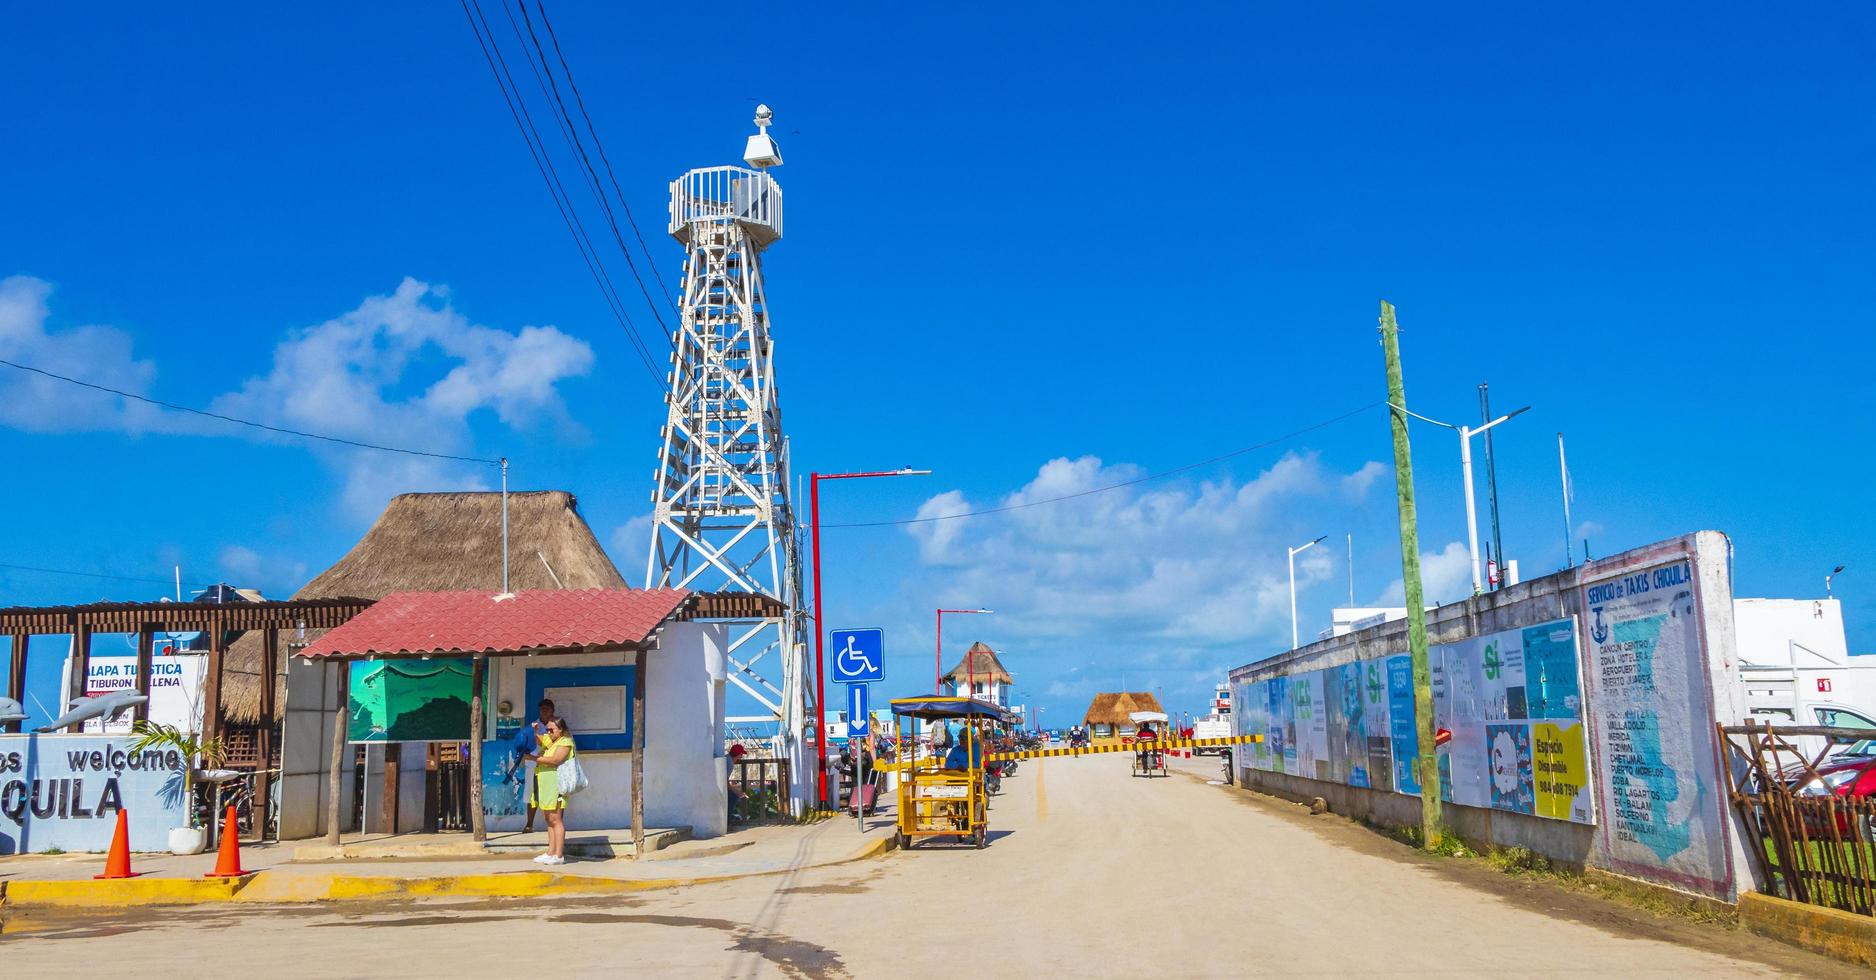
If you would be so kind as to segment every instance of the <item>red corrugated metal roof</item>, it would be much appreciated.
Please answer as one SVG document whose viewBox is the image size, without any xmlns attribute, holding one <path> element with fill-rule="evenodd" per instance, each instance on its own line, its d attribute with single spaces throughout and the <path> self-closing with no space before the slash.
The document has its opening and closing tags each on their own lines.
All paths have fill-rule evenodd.
<svg viewBox="0 0 1876 980">
<path fill-rule="evenodd" d="M 489 591 L 393 592 L 362 613 L 319 638 L 300 655 L 307 657 L 347 657 L 479 653 L 499 654 L 548 649 L 579 650 L 643 646 L 657 629 L 673 616 L 692 593 L 682 589 L 589 589 L 581 590 L 527 590 L 503 596 Z"/>
</svg>

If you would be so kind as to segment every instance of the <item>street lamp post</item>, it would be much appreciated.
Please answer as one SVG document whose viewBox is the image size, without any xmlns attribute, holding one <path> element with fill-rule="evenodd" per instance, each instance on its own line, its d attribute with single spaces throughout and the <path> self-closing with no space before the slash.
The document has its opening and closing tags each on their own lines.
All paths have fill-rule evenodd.
<svg viewBox="0 0 1876 980">
<path fill-rule="evenodd" d="M 990 614 L 994 611 L 985 608 L 967 609 L 936 609 L 936 634 L 935 655 L 934 696 L 942 696 L 942 616 L 947 613 L 956 614 Z M 967 654 L 967 668 L 970 667 Z"/>
<path fill-rule="evenodd" d="M 1827 574 L 1826 579 L 1826 587 L 1827 599 L 1833 597 L 1832 590 L 1834 577 L 1845 570 L 1845 566 L 1840 564 L 1834 567 L 1831 573 Z"/>
<path fill-rule="evenodd" d="M 1530 406 L 1524 406 L 1475 428 L 1443 422 L 1400 408 L 1406 414 L 1426 422 L 1455 430 L 1459 435 L 1472 578 L 1475 596 L 1483 593 L 1483 576 L 1478 541 L 1475 498 L 1472 474 L 1470 439 L 1529 410 Z"/>
<path fill-rule="evenodd" d="M 1292 650 L 1298 648 L 1299 640 L 1294 563 L 1295 556 L 1324 540 L 1326 535 L 1317 538 L 1301 546 L 1288 548 L 1290 595 L 1290 603 L 1292 618 Z"/>
<path fill-rule="evenodd" d="M 811 538 L 812 544 L 814 621 L 815 629 L 815 710 L 817 770 L 817 802 L 825 806 L 828 802 L 826 770 L 826 747 L 825 696 L 823 654 L 824 621 L 822 615 L 820 524 L 818 486 L 822 480 L 835 480 L 918 475 L 928 475 L 932 471 L 903 468 L 899 470 L 829 474 L 810 473 Z"/>
</svg>

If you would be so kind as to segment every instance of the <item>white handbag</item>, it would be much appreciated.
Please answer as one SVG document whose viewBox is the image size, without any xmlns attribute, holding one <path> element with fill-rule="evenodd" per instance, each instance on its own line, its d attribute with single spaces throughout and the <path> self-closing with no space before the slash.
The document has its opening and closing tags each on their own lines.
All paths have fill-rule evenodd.
<svg viewBox="0 0 1876 980">
<path fill-rule="evenodd" d="M 558 792 L 563 797 L 570 797 L 582 791 L 590 784 L 576 756 L 570 756 L 557 767 Z"/>
</svg>

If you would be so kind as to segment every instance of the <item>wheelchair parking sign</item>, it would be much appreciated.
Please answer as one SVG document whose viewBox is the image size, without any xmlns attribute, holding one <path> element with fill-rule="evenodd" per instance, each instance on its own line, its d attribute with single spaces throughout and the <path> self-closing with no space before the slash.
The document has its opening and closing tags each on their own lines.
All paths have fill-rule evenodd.
<svg viewBox="0 0 1876 980">
<path fill-rule="evenodd" d="M 884 681 L 883 629 L 872 629 L 831 630 L 833 679 L 838 683 L 861 683 Z"/>
</svg>

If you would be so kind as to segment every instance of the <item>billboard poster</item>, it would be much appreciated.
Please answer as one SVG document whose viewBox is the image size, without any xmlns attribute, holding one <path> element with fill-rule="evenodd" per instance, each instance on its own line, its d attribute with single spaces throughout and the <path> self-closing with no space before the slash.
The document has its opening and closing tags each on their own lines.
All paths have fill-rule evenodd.
<svg viewBox="0 0 1876 980">
<path fill-rule="evenodd" d="M 482 805 L 485 817 L 523 817 L 526 812 L 528 766 L 516 753 L 512 737 L 484 741 L 482 755 Z"/>
<path fill-rule="evenodd" d="M 1323 671 L 1312 671 L 1290 676 L 1292 726 L 1295 745 L 1295 766 L 1289 771 L 1306 777 L 1327 780 L 1329 769 L 1327 720 L 1323 709 L 1324 699 Z"/>
<path fill-rule="evenodd" d="M 1557 721 L 1533 723 L 1531 738 L 1535 815 L 1581 823 L 1593 823 L 1585 734 L 1582 724 Z"/>
<path fill-rule="evenodd" d="M 1280 676 L 1269 680 L 1269 740 L 1271 744 L 1271 755 L 1272 771 L 1280 773 L 1296 773 L 1295 725 L 1289 699 L 1289 677 Z"/>
<path fill-rule="evenodd" d="M 1729 884 L 1715 877 L 1728 874 L 1723 793 L 1716 783 L 1714 734 L 1692 559 L 1684 558 L 1583 586 L 1591 717 L 1598 758 L 1596 794 L 1602 817 L 1599 847 L 1611 867 L 1715 892 L 1725 892 Z"/>
<path fill-rule="evenodd" d="M 1443 800 L 1463 805 L 1488 808 L 1490 799 L 1487 787 L 1488 751 L 1485 728 L 1487 712 L 1481 661 L 1484 638 L 1475 637 L 1457 643 L 1435 646 L 1428 652 L 1434 676 L 1435 712 L 1437 724 L 1451 734 L 1449 741 L 1437 748 Z"/>
<path fill-rule="evenodd" d="M 1353 753 L 1353 746 L 1359 743 L 1359 733 L 1350 731 L 1345 717 L 1347 708 L 1345 667 L 1337 666 L 1316 671 L 1323 689 L 1323 700 L 1320 707 L 1325 729 L 1325 751 L 1322 762 L 1318 767 L 1319 778 L 1332 782 L 1348 784 L 1350 780 L 1350 757 Z M 1359 701 L 1354 706 L 1359 724 Z"/>
<path fill-rule="evenodd" d="M 462 741 L 469 737 L 472 666 L 469 658 L 439 658 L 431 659 L 402 659 L 350 662 L 347 715 L 347 740 L 353 742 Z"/>
<path fill-rule="evenodd" d="M 1486 741 L 1489 747 L 1490 769 L 1490 803 L 1493 808 L 1527 814 L 1534 813 L 1533 769 L 1529 726 L 1519 724 L 1486 725 Z"/>
<path fill-rule="evenodd" d="M 176 727 L 186 732 L 199 732 L 202 716 L 202 687 L 206 664 L 206 654 L 193 653 L 161 655 L 162 646 L 157 646 L 158 655 L 152 657 L 148 715 L 151 721 Z M 137 656 L 93 656 L 89 658 L 85 691 L 88 696 L 138 690 Z M 133 722 L 132 713 L 126 712 L 116 720 L 92 719 L 83 723 L 82 732 L 89 734 L 129 734 Z M 62 671 L 66 690 L 70 689 L 71 660 L 68 656 Z"/>
<path fill-rule="evenodd" d="M 1420 788 L 1415 769 L 1419 751 L 1411 654 L 1401 654 L 1387 657 L 1385 663 L 1387 682 L 1388 716 L 1393 765 L 1393 787 L 1397 793 L 1419 795 Z"/>
</svg>

